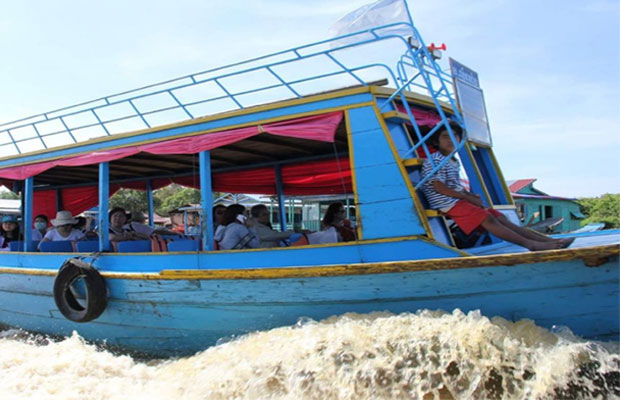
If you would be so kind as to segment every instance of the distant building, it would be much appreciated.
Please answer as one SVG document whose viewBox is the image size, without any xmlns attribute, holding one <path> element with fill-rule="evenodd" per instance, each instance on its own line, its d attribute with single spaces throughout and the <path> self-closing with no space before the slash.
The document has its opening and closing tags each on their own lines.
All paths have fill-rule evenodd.
<svg viewBox="0 0 620 400">
<path fill-rule="evenodd" d="M 569 232 L 580 228 L 581 222 L 586 217 L 580 212 L 580 208 L 575 198 L 568 198 L 550 195 L 532 187 L 536 179 L 522 179 L 507 182 L 510 191 L 515 201 L 519 215 L 525 224 L 543 232 L 548 228 L 554 233 Z"/>
</svg>

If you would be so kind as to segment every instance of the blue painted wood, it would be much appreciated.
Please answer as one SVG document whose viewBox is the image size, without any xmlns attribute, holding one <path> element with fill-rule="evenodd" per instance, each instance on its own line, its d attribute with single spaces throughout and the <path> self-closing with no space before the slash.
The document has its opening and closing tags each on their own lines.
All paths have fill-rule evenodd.
<svg viewBox="0 0 620 400">
<path fill-rule="evenodd" d="M 364 239 L 404 236 L 408 235 L 425 234 L 425 230 L 418 217 L 414 202 L 399 168 L 399 163 L 394 157 L 373 107 L 361 107 L 349 110 L 349 115 L 358 200 L 357 206 Z"/>
<path fill-rule="evenodd" d="M 99 212 L 98 217 L 99 237 L 99 247 L 100 251 L 107 251 L 110 249 L 109 234 L 109 220 L 108 216 L 109 206 L 109 163 L 105 162 L 99 164 Z"/>
<path fill-rule="evenodd" d="M 193 353 L 213 344 L 220 338 L 295 323 L 300 316 L 320 319 L 348 312 L 390 311 L 396 313 L 426 309 L 451 311 L 458 308 L 466 312 L 479 309 L 486 316 L 501 316 L 510 320 L 529 318 L 541 326 L 565 325 L 575 333 L 590 338 L 618 340 L 619 310 L 619 274 L 617 257 L 599 268 L 587 268 L 579 261 L 542 263 L 507 267 L 496 267 L 370 275 L 286 279 L 211 281 L 156 281 L 108 279 L 109 305 L 105 312 L 95 321 L 79 324 L 67 320 L 57 311 L 51 293 L 54 277 L 27 276 L 0 274 L 0 322 L 44 333 L 68 335 L 74 330 L 89 340 L 106 340 L 108 344 L 165 355 Z"/>
<path fill-rule="evenodd" d="M 375 243 L 367 243 L 363 242 L 320 246 L 312 248 L 303 247 L 292 247 L 269 249 L 255 249 L 251 250 L 203 252 L 196 255 L 186 255 L 154 253 L 141 255 L 109 253 L 100 254 L 94 261 L 95 267 L 103 271 L 130 272 L 157 272 L 169 269 L 232 269 L 309 266 L 389 261 L 398 261 L 431 258 L 458 257 L 459 253 L 454 249 L 445 248 L 423 240 L 398 240 L 393 242 Z M 57 270 L 71 254 L 59 255 L 32 253 L 17 254 L 7 253 L 0 258 L 0 267 L 13 267 Z"/>
<path fill-rule="evenodd" d="M 95 151 L 100 151 L 110 148 L 128 146 L 145 141 L 169 140 L 181 135 L 215 129 L 230 129 L 230 126 L 246 124 L 258 124 L 263 120 L 286 117 L 294 118 L 295 114 L 314 112 L 320 112 L 324 110 L 341 108 L 346 106 L 373 101 L 373 97 L 369 92 L 360 94 L 348 95 L 313 102 L 301 102 L 301 104 L 262 111 L 252 112 L 250 108 L 247 113 L 241 114 L 236 116 L 171 128 L 162 128 L 150 133 L 134 136 L 118 138 L 111 137 L 105 144 L 99 143 L 78 145 L 65 149 L 51 149 L 45 153 L 27 155 L 17 158 L 0 161 L 0 169 L 18 164 L 30 163 L 44 159 L 62 157 Z"/>
<path fill-rule="evenodd" d="M 118 242 L 117 247 L 117 251 L 120 253 L 143 252 L 151 252 L 151 240 L 136 240 L 134 241 L 128 241 Z"/>
<path fill-rule="evenodd" d="M 276 189 L 278 201 L 280 230 L 284 232 L 287 230 L 287 222 L 285 206 L 285 201 L 283 185 L 282 180 L 281 167 L 279 164 L 274 167 L 276 182 Z"/>
<path fill-rule="evenodd" d="M 167 246 L 169 251 L 199 251 L 199 242 L 195 240 L 176 240 L 171 242 Z"/>
<path fill-rule="evenodd" d="M 154 201 L 153 197 L 152 180 L 148 179 L 146 182 L 147 201 L 148 213 L 149 226 L 153 229 L 155 225 L 154 222 Z"/>
<path fill-rule="evenodd" d="M 41 252 L 73 252 L 73 245 L 71 241 L 61 240 L 63 241 L 51 241 L 41 242 L 39 246 Z"/>
<path fill-rule="evenodd" d="M 486 186 L 494 204 L 499 205 L 509 203 L 505 193 L 497 171 L 494 164 L 491 159 L 489 152 L 490 150 L 486 148 L 478 146 L 475 150 L 471 150 L 473 154 Z"/>
<path fill-rule="evenodd" d="M 99 251 L 99 242 L 94 240 L 87 240 L 83 241 L 80 241 L 76 242 L 76 248 L 77 252 L 85 252 L 90 253 Z"/>
<path fill-rule="evenodd" d="M 214 244 L 213 202 L 213 196 L 211 171 L 210 152 L 208 151 L 201 151 L 199 155 L 200 183 L 201 197 L 201 207 L 203 211 L 201 215 L 202 243 L 203 248 L 209 250 L 213 250 Z"/>
<path fill-rule="evenodd" d="M 34 178 L 30 177 L 25 180 L 24 200 L 23 205 L 24 210 L 23 213 L 23 218 L 22 222 L 23 230 L 24 243 L 30 243 L 32 240 L 32 227 L 31 229 L 33 218 L 33 196 Z M 22 251 L 27 251 L 24 247 Z"/>
</svg>

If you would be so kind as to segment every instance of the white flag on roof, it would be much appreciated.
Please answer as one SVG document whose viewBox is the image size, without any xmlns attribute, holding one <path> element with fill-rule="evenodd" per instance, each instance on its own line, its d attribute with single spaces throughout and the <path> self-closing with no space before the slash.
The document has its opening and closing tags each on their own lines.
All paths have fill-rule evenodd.
<svg viewBox="0 0 620 400">
<path fill-rule="evenodd" d="M 329 30 L 330 36 L 334 37 L 365 30 L 393 23 L 402 22 L 411 23 L 405 0 L 379 0 L 361 7 L 346 15 L 331 26 Z M 389 34 L 412 35 L 413 33 L 410 27 L 403 25 L 400 25 L 377 31 L 378 36 L 384 36 Z"/>
</svg>

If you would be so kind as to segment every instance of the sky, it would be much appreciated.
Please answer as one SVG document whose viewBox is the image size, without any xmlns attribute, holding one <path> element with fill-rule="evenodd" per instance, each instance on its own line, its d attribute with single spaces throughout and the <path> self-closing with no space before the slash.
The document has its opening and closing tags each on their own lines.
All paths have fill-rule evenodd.
<svg viewBox="0 0 620 400">
<path fill-rule="evenodd" d="M 616 0 L 409 0 L 409 7 L 415 24 L 427 43 L 446 43 L 448 49 L 443 59 L 452 57 L 477 72 L 484 92 L 496 157 L 506 180 L 536 178 L 535 187 L 549 194 L 570 197 L 588 197 L 620 192 L 620 3 Z M 2 1 L 0 8 L 0 122 L 6 122 L 100 97 L 327 38 L 329 27 L 342 16 L 370 1 L 366 0 L 243 0 L 224 2 L 189 0 L 109 0 L 105 2 L 24 0 L 19 2 Z"/>
</svg>

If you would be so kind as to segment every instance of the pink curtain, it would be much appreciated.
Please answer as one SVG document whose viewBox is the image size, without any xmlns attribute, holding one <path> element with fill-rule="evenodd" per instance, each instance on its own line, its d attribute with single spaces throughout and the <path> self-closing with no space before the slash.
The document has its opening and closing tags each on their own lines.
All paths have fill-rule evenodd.
<svg viewBox="0 0 620 400">
<path fill-rule="evenodd" d="M 343 116 L 341 111 L 331 113 L 256 126 L 175 139 L 167 141 L 91 153 L 21 166 L 5 168 L 0 170 L 0 178 L 22 180 L 41 173 L 56 166 L 81 166 L 101 163 L 123 158 L 142 152 L 147 152 L 153 154 L 192 154 L 216 148 L 240 141 L 259 134 L 263 132 L 275 135 L 330 142 L 334 141 L 335 131 Z"/>
</svg>

